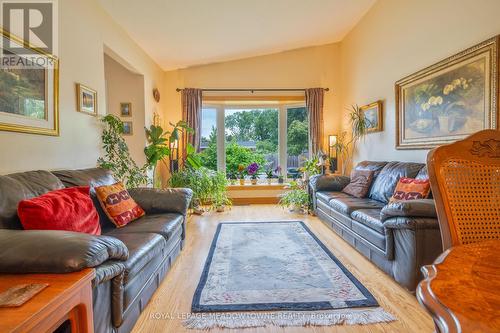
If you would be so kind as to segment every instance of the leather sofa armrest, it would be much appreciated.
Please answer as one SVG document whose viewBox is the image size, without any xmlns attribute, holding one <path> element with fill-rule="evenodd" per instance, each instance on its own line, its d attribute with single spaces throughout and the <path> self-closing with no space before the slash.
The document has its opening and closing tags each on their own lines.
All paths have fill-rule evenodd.
<svg viewBox="0 0 500 333">
<path fill-rule="evenodd" d="M 166 189 L 144 188 L 136 188 L 128 190 L 132 197 L 143 209 L 147 214 L 164 213 L 178 213 L 184 216 L 186 216 L 193 194 L 192 190 L 187 188 L 172 188 Z"/>
<path fill-rule="evenodd" d="M 399 201 L 388 204 L 382 208 L 380 216 L 382 222 L 393 217 L 420 217 L 437 218 L 437 214 L 435 205 L 434 200 L 430 199 L 418 199 L 416 200 Z"/>
<path fill-rule="evenodd" d="M 346 176 L 334 175 L 316 175 L 311 177 L 309 181 L 309 185 L 314 192 L 323 191 L 341 191 L 344 187 L 348 185 L 350 181 L 350 178 Z"/>
<path fill-rule="evenodd" d="M 95 267 L 110 259 L 123 260 L 128 259 L 128 250 L 124 243 L 115 238 L 107 236 L 96 236 L 83 233 L 49 230 L 0 230 L 0 272 L 7 273 L 64 273 L 78 271 L 88 267 Z"/>
</svg>

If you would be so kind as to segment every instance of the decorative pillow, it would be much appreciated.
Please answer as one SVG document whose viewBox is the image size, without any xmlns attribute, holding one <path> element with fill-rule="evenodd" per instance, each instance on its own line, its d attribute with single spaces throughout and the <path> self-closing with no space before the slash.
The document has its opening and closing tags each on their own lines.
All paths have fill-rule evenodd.
<svg viewBox="0 0 500 333">
<path fill-rule="evenodd" d="M 371 185 L 372 181 L 373 181 L 374 171 L 370 170 L 353 170 L 351 173 L 351 178 L 350 183 L 341 191 L 348 194 L 349 194 L 358 198 L 363 198 L 367 195 Z"/>
<path fill-rule="evenodd" d="M 96 195 L 104 211 L 109 218 L 118 228 L 122 227 L 146 214 L 144 210 L 133 200 L 124 186 L 121 182 L 119 182 L 112 185 L 108 185 L 96 187 L 95 188 Z"/>
<path fill-rule="evenodd" d="M 90 196 L 88 186 L 74 187 L 52 191 L 35 198 L 20 201 L 18 205 L 18 215 L 25 230 L 60 230 L 80 232 L 96 235 L 101 235 L 101 230 L 98 214 Z"/>
<path fill-rule="evenodd" d="M 404 177 L 399 179 L 398 183 L 392 196 L 389 201 L 390 203 L 398 201 L 412 200 L 419 199 L 426 199 L 430 192 L 430 184 L 429 179 L 424 179 L 404 178 Z"/>
</svg>

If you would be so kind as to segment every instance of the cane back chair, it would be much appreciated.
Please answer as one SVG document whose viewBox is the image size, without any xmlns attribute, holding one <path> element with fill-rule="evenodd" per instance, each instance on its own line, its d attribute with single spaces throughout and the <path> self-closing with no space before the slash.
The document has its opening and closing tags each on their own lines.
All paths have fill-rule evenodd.
<svg viewBox="0 0 500 333">
<path fill-rule="evenodd" d="M 428 154 L 427 162 L 432 191 L 435 199 L 444 250 L 456 245 L 472 243 L 493 239 L 500 239 L 500 130 L 485 130 L 476 133 L 463 140 L 434 149 Z"/>
</svg>

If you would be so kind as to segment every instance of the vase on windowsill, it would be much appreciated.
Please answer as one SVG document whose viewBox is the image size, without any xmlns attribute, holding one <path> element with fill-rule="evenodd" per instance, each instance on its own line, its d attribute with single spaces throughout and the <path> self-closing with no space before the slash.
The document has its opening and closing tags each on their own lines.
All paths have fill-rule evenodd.
<svg viewBox="0 0 500 333">
<path fill-rule="evenodd" d="M 267 182 L 269 186 L 270 185 L 272 184 L 272 178 L 267 178 Z"/>
<path fill-rule="evenodd" d="M 254 178 L 251 179 L 251 184 L 253 185 L 257 185 L 258 179 Z"/>
<path fill-rule="evenodd" d="M 241 178 L 243 179 L 239 179 L 239 182 L 241 186 L 245 185 L 245 179 Z"/>
</svg>

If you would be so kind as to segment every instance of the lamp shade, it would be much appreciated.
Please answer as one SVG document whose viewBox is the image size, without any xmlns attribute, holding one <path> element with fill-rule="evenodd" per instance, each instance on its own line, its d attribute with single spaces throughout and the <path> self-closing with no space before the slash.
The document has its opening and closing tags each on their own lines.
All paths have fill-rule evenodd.
<svg viewBox="0 0 500 333">
<path fill-rule="evenodd" d="M 329 135 L 329 147 L 334 147 L 337 143 L 337 135 Z"/>
</svg>

